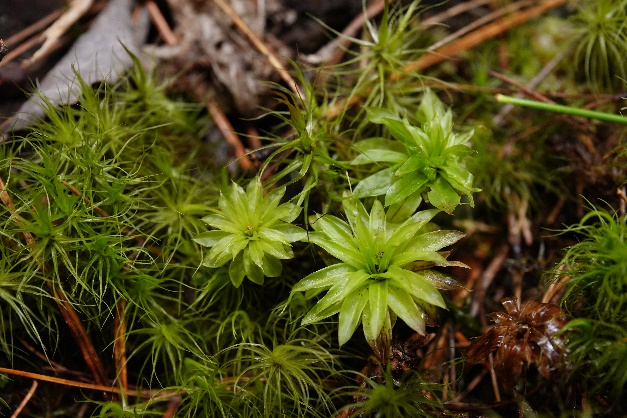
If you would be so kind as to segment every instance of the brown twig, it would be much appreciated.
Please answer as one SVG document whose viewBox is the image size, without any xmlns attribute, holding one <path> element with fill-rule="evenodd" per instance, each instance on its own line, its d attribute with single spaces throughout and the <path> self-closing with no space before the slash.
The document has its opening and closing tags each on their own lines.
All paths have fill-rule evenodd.
<svg viewBox="0 0 627 418">
<path fill-rule="evenodd" d="M 525 86 L 528 89 L 535 89 L 555 68 L 558 64 L 565 56 L 567 50 L 564 50 L 551 59 Z M 495 125 L 503 125 L 506 115 L 513 110 L 515 106 L 512 104 L 506 104 L 501 110 L 492 120 Z M 516 95 L 519 96 L 520 94 Z"/>
<path fill-rule="evenodd" d="M 556 221 L 559 215 L 560 215 L 564 205 L 566 202 L 566 197 L 562 196 L 560 196 L 558 201 L 553 208 L 546 217 L 545 222 L 546 225 L 553 225 Z"/>
<path fill-rule="evenodd" d="M 549 286 L 545 292 L 542 298 L 541 303 L 554 303 L 558 302 L 554 299 L 558 299 L 557 295 L 564 291 L 566 283 L 570 280 L 570 276 L 566 275 L 562 275 L 558 280 L 554 280 Z M 561 274 L 566 268 L 565 264 L 558 265 L 557 271 Z"/>
<path fill-rule="evenodd" d="M 428 347 L 423 361 L 421 365 L 421 370 L 434 370 L 441 369 L 443 364 L 445 363 L 446 350 L 445 349 L 448 345 L 448 327 L 441 327 L 438 331 L 438 335 L 431 342 Z"/>
<path fill-rule="evenodd" d="M 48 368 L 56 373 L 64 373 L 73 374 L 79 376 L 85 375 L 81 372 L 78 372 L 67 368 L 61 364 L 54 361 L 47 357 L 44 353 L 37 351 L 37 349 L 22 338 L 18 337 L 21 344 L 28 350 L 42 360 L 49 364 Z"/>
<path fill-rule="evenodd" d="M 7 190 L 6 191 L 6 186 L 2 178 L 0 178 L 0 199 L 10 212 L 17 223 L 22 224 L 23 222 L 20 216 L 16 213 L 16 209 L 14 203 L 11 198 Z M 28 246 L 31 248 L 35 241 L 31 233 L 25 230 L 22 230 L 22 234 Z"/>
<path fill-rule="evenodd" d="M 177 394 L 172 396 L 171 396 L 169 400 L 168 405 L 162 416 L 162 418 L 172 418 L 175 416 L 176 412 L 182 401 L 181 395 Z"/>
<path fill-rule="evenodd" d="M 608 96 L 610 97 L 603 97 L 597 98 L 593 101 L 588 103 L 583 106 L 582 105 L 582 109 L 594 109 L 600 106 L 611 103 L 617 101 L 617 97 Z M 618 100 L 622 100 L 625 99 L 624 94 L 619 96 Z"/>
<path fill-rule="evenodd" d="M 493 391 L 495 397 L 495 401 L 498 403 L 502 402 L 501 401 L 500 391 L 499 389 L 498 382 L 494 368 L 494 356 L 492 352 L 488 354 L 489 364 L 489 369 Z"/>
<path fill-rule="evenodd" d="M 124 313 L 126 309 L 127 303 L 125 299 L 120 299 L 117 303 L 114 318 L 114 360 L 116 372 L 116 379 L 122 387 L 124 393 L 123 397 L 128 391 L 128 376 L 127 367 L 126 344 L 126 322 Z"/>
<path fill-rule="evenodd" d="M 54 297 L 61 313 L 80 349 L 84 359 L 95 381 L 100 385 L 105 385 L 107 381 L 105 369 L 96 350 L 91 341 L 75 309 L 58 283 L 51 284 Z"/>
<path fill-rule="evenodd" d="M 158 5 L 152 0 L 148 0 L 145 4 L 147 10 L 151 19 L 164 43 L 170 46 L 178 44 L 178 39 L 170 27 L 162 13 Z"/>
<path fill-rule="evenodd" d="M 511 78 L 494 71 L 490 70 L 487 72 L 492 76 L 508 84 L 513 86 L 518 89 L 525 94 L 537 100 L 542 102 L 555 104 L 556 102 L 537 92 L 533 90 Z"/>
<path fill-rule="evenodd" d="M 27 66 L 35 62 L 52 51 L 60 38 L 67 30 L 83 16 L 87 13 L 93 4 L 93 0 L 72 0 L 67 8 L 59 18 L 55 20 L 53 24 L 44 31 L 39 38 L 43 43 L 41 47 L 23 64 Z"/>
<path fill-rule="evenodd" d="M 117 394 L 122 394 L 122 390 L 107 384 L 103 385 L 86 383 L 35 373 L 12 369 L 0 367 L 0 373 L 4 373 L 17 376 L 68 386 Z M 159 391 L 135 389 L 129 389 L 124 394 L 131 396 L 139 397 L 147 399 L 158 399 L 171 397 L 172 395 L 186 393 L 182 390 L 163 390 Z"/>
<path fill-rule="evenodd" d="M 392 81 L 399 79 L 408 75 L 425 69 L 448 59 L 462 51 L 469 49 L 478 45 L 485 41 L 501 34 L 511 28 L 519 25 L 534 17 L 542 14 L 565 3 L 565 0 L 546 0 L 542 4 L 503 18 L 497 21 L 476 30 L 458 40 L 421 57 L 417 60 L 407 65 L 398 72 L 394 73 L 390 76 Z M 351 107 L 362 100 L 356 95 L 352 95 L 348 100 L 344 99 L 340 100 L 328 109 L 323 116 L 327 119 L 335 119 L 346 109 Z M 364 94 L 368 92 L 361 92 Z"/>
<path fill-rule="evenodd" d="M 462 401 L 468 394 L 470 394 L 483 379 L 488 372 L 488 368 L 482 368 L 478 375 L 473 378 L 466 386 L 463 391 L 458 394 L 452 399 L 451 399 L 450 403 L 458 403 Z"/>
<path fill-rule="evenodd" d="M 38 21 L 21 30 L 15 34 L 5 40 L 8 44 L 15 45 L 41 31 L 47 27 L 59 18 L 63 13 L 63 9 L 57 9 L 49 14 Z"/>
<path fill-rule="evenodd" d="M 303 60 L 311 64 L 319 64 L 323 63 L 327 66 L 331 66 L 340 62 L 351 42 L 350 37 L 354 37 L 357 32 L 362 28 L 365 21 L 377 15 L 382 12 L 385 6 L 385 0 L 374 0 L 366 7 L 365 11 L 356 16 L 345 28 L 340 35 L 319 49 L 316 53 L 309 55 L 303 57 Z"/>
<path fill-rule="evenodd" d="M 257 50 L 265 56 L 270 64 L 274 67 L 281 77 L 292 91 L 300 97 L 304 97 L 297 83 L 291 76 L 282 63 L 275 55 L 240 17 L 224 0 L 214 0 L 221 10 L 228 15 L 235 24 L 245 35 Z"/>
<path fill-rule="evenodd" d="M 249 142 L 249 146 L 254 150 L 256 150 L 260 149 L 263 145 L 258 131 L 254 126 L 251 125 L 247 127 L 247 137 Z"/>
<path fill-rule="evenodd" d="M 429 47 L 427 51 L 431 52 L 436 50 L 470 32 L 502 16 L 516 12 L 521 9 L 528 6 L 534 2 L 530 0 L 522 0 L 515 3 L 510 4 L 496 10 L 478 19 L 456 31 L 445 37 Z"/>
<path fill-rule="evenodd" d="M 475 317 L 481 314 L 482 326 L 484 329 L 487 325 L 487 324 L 483 315 L 483 302 L 487 290 L 504 263 L 509 253 L 509 244 L 503 244 L 488 266 L 484 271 L 478 286 L 477 286 L 472 303 L 470 311 L 471 316 Z"/>
<path fill-rule="evenodd" d="M 38 386 L 38 382 L 34 379 L 31 387 L 24 398 L 11 416 L 11 418 L 17 418 L 29 401 L 34 394 Z"/>
<path fill-rule="evenodd" d="M 48 15 L 7 39 L 6 42 L 10 45 L 15 45 L 46 28 L 51 27 L 64 13 L 66 9 L 59 9 L 52 12 Z M 31 38 L 12 49 L 4 60 L 0 63 L 0 67 L 16 58 L 36 45 L 45 41 L 46 37 L 46 31 Z M 67 36 L 59 37 L 60 41 L 59 40 L 50 44 L 49 49 L 45 52 L 50 53 L 62 47 L 71 37 Z M 91 5 L 85 14 L 91 15 L 98 12 L 107 5 L 99 1 L 96 5 Z M 37 61 L 33 57 L 21 63 L 21 67 L 25 68 Z M 0 136 L 0 144 L 3 139 Z M 0 131 L 4 128 L 0 127 Z"/>
<path fill-rule="evenodd" d="M 27 51 L 37 44 L 41 42 L 41 37 L 34 37 L 23 43 L 11 49 L 0 63 L 0 67 L 4 66 L 7 63 L 13 60 Z"/>
<path fill-rule="evenodd" d="M 472 0 L 470 1 L 466 1 L 451 7 L 444 11 L 438 14 L 432 16 L 426 19 L 421 23 L 424 25 L 435 25 L 443 22 L 449 19 L 458 15 L 477 8 L 484 5 L 492 2 L 494 0 Z"/>
<path fill-rule="evenodd" d="M 225 139 L 234 149 L 235 156 L 239 162 L 241 168 L 247 171 L 252 169 L 253 165 L 240 139 L 236 134 L 234 129 L 227 117 L 222 111 L 215 100 L 209 99 L 207 102 L 207 108 L 218 128 L 221 132 Z"/>
<path fill-rule="evenodd" d="M 16 45 L 26 39 L 47 27 L 59 18 L 63 13 L 63 9 L 57 9 L 43 18 L 27 27 L 10 37 L 6 39 L 6 45 Z M 30 48 L 35 44 L 39 42 L 41 37 L 35 37 L 26 43 L 16 47 L 12 47 L 12 51 L 7 54 L 0 64 L 2 66 L 17 57 Z"/>
<path fill-rule="evenodd" d="M 482 268 L 478 264 L 474 265 L 471 265 L 471 268 L 468 274 L 468 277 L 464 285 L 465 286 L 453 295 L 453 299 L 454 303 L 458 306 L 463 306 L 464 302 L 481 276 L 482 272 Z"/>
<path fill-rule="evenodd" d="M 627 194 L 625 190 L 625 189 L 624 185 L 623 187 L 617 189 L 616 192 L 620 199 L 619 208 L 619 213 L 623 216 L 625 215 L 627 208 Z"/>
<path fill-rule="evenodd" d="M 557 117 L 572 126 L 577 132 L 582 134 L 577 137 L 587 150 L 588 152 L 593 153 L 595 152 L 595 147 L 591 139 L 585 134 L 590 132 L 588 125 L 582 118 L 564 114 L 559 114 Z M 546 103 L 556 104 L 556 102 L 537 92 L 530 89 L 518 82 L 508 77 L 491 70 L 487 71 L 490 75 L 515 87 L 525 94 L 539 101 Z"/>
<path fill-rule="evenodd" d="M 121 299 L 117 302 L 114 317 L 114 359 L 116 370 L 116 378 L 124 390 L 128 390 L 127 362 L 125 336 L 126 334 L 126 323 L 124 317 L 127 303 L 125 299 Z M 62 184 L 75 195 L 81 198 L 84 202 L 95 210 L 101 217 L 105 218 L 110 216 L 107 212 L 95 205 L 77 189 L 65 181 L 61 180 Z M 134 238 L 138 245 L 143 246 L 145 241 L 132 231 L 125 228 L 125 233 Z M 157 254 L 162 252 L 157 248 L 151 250 Z M 131 268 L 128 264 L 123 267 L 127 270 Z"/>
<path fill-rule="evenodd" d="M 117 302 L 114 317 L 114 361 L 116 369 L 116 378 L 124 390 L 127 391 L 128 387 L 127 362 L 125 336 L 126 334 L 126 323 L 124 317 L 127 303 L 125 299 L 121 299 Z M 95 205 L 77 189 L 65 181 L 61 180 L 62 184 L 75 195 L 81 198 L 84 202 L 95 210 L 101 217 L 105 218 L 110 216 L 107 212 Z M 133 237 L 140 247 L 144 245 L 144 240 L 132 231 L 125 228 L 125 233 Z M 151 250 L 157 254 L 162 252 L 157 248 Z M 128 264 L 123 267 L 127 270 L 131 267 Z"/>
<path fill-rule="evenodd" d="M 516 255 L 519 256 L 521 251 L 521 237 L 523 238 L 526 245 L 531 246 L 533 242 L 533 235 L 531 231 L 531 222 L 527 216 L 527 212 L 530 198 L 526 195 L 519 196 L 516 192 L 504 192 L 507 203 L 508 240 Z"/>
<path fill-rule="evenodd" d="M 503 33 L 511 28 L 522 24 L 534 17 L 536 17 L 552 9 L 564 4 L 566 0 L 544 0 L 538 5 L 511 15 L 506 16 L 490 24 L 480 28 L 450 44 L 431 52 L 415 61 L 407 65 L 399 72 L 392 75 L 392 80 L 402 77 L 408 74 L 423 70 L 434 65 L 450 58 L 465 50 L 475 47 L 485 41 Z"/>
</svg>

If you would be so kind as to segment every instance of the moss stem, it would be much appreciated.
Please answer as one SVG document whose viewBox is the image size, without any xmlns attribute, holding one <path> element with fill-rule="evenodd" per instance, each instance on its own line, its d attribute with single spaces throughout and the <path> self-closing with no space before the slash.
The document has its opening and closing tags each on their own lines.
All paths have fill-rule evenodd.
<svg viewBox="0 0 627 418">
<path fill-rule="evenodd" d="M 497 102 L 502 103 L 510 103 L 515 105 L 565 114 L 584 117 L 609 122 L 623 124 L 627 124 L 627 117 L 621 115 L 578 108 L 564 105 L 545 103 L 533 100 L 519 98 L 498 94 L 495 97 Z"/>
</svg>

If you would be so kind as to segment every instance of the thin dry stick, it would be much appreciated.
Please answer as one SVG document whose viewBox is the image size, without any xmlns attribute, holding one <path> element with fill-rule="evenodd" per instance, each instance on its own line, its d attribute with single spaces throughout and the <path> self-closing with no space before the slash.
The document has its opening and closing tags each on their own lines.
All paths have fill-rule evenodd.
<svg viewBox="0 0 627 418">
<path fill-rule="evenodd" d="M 468 278 L 465 283 L 463 288 L 453 295 L 453 301 L 456 305 L 461 307 L 472 290 L 475 285 L 477 281 L 481 276 L 483 270 L 478 266 L 472 266 L 471 264 L 471 269 L 468 275 Z"/>
<path fill-rule="evenodd" d="M 522 84 L 508 77 L 491 70 L 487 72 L 492 76 L 500 80 L 517 88 L 522 92 L 531 97 L 537 100 L 542 102 L 555 104 L 556 102 L 535 91 L 528 88 Z"/>
<path fill-rule="evenodd" d="M 255 127 L 251 125 L 247 129 L 247 135 L 251 148 L 256 150 L 257 149 L 261 148 L 263 146 L 259 133 Z"/>
<path fill-rule="evenodd" d="M 549 286 L 545 292 L 541 301 L 543 303 L 550 303 L 555 297 L 559 293 L 564 290 L 566 283 L 571 277 L 567 275 L 562 275 L 557 281 L 553 281 Z M 566 270 L 567 267 L 563 264 L 562 264 L 557 267 L 558 274 L 562 274 L 562 272 Z"/>
<path fill-rule="evenodd" d="M 27 51 L 40 42 L 41 42 L 41 37 L 34 37 L 14 48 L 10 50 L 0 63 L 0 67 L 4 66 L 7 63 L 13 60 Z"/>
<path fill-rule="evenodd" d="M 566 54 L 567 50 L 563 50 L 548 62 L 537 75 L 533 77 L 525 86 L 527 88 L 531 90 L 536 88 L 555 68 L 558 64 L 564 57 Z M 514 104 L 508 104 L 502 108 L 502 109 L 493 119 L 493 123 L 499 126 L 503 124 L 506 115 L 514 109 Z M 515 95 L 520 97 L 520 94 Z"/>
<path fill-rule="evenodd" d="M 508 211 L 507 219 L 508 227 L 508 238 L 509 242 L 517 256 L 520 256 L 521 246 L 521 236 L 523 237 L 526 244 L 530 246 L 533 242 L 533 235 L 531 231 L 531 224 L 526 214 L 528 206 L 528 197 L 524 196 L 522 198 L 518 196 L 518 194 L 511 191 L 504 193 L 507 201 Z"/>
<path fill-rule="evenodd" d="M 478 19 L 445 37 L 428 48 L 427 51 L 431 52 L 447 44 L 448 44 L 464 35 L 506 14 L 510 14 L 530 5 L 534 2 L 530 0 L 522 0 L 496 10 Z"/>
<path fill-rule="evenodd" d="M 517 88 L 522 92 L 531 97 L 539 101 L 552 104 L 556 104 L 556 102 L 537 92 L 532 90 L 512 79 L 491 70 L 487 73 Z M 557 117 L 575 128 L 576 132 L 585 133 L 590 131 L 587 124 L 580 118 L 564 114 L 558 114 Z M 595 151 L 595 147 L 592 141 L 587 137 L 583 135 L 579 135 L 579 139 L 589 152 L 592 153 Z"/>
<path fill-rule="evenodd" d="M 559 304 L 559 300 L 562 293 L 566 290 L 565 286 L 570 279 L 570 276 L 562 276 L 558 281 L 551 283 L 544 295 L 542 299 L 542 303 L 550 303 Z"/>
<path fill-rule="evenodd" d="M 549 213 L 544 221 L 545 225 L 553 225 L 556 221 L 558 217 L 562 212 L 561 212 L 563 207 L 566 202 L 566 197 L 562 196 L 561 195 L 558 201 L 553 208 Z"/>
<path fill-rule="evenodd" d="M 261 181 L 264 182 L 268 180 L 279 168 L 283 162 L 288 156 L 296 150 L 292 149 L 289 149 L 280 153 L 274 158 L 277 162 L 273 163 L 269 165 L 262 171 L 261 176 Z"/>
<path fill-rule="evenodd" d="M 326 66 L 337 64 L 343 56 L 346 48 L 350 45 L 351 40 L 347 38 L 355 35 L 357 31 L 361 28 L 366 20 L 379 14 L 383 9 L 385 5 L 385 0 L 381 0 L 369 4 L 366 9 L 366 13 L 359 14 L 342 32 L 342 36 L 336 38 L 321 48 L 314 54 L 304 57 L 304 60 L 312 64 L 325 62 Z M 435 25 L 457 15 L 490 2 L 491 0 L 474 0 L 454 6 L 444 12 L 424 20 L 422 25 Z M 351 96 L 347 104 L 342 100 L 325 112 L 325 118 L 330 119 L 334 119 L 338 117 L 345 105 L 351 107 L 362 99 L 357 96 Z M 471 86 L 468 88 L 483 88 L 481 87 Z"/>
<path fill-rule="evenodd" d="M 487 289 L 504 263 L 509 252 L 509 244 L 503 244 L 499 251 L 494 257 L 482 275 L 476 290 L 472 303 L 470 314 L 471 316 L 475 317 L 483 312 L 483 302 Z M 486 327 L 485 319 L 482 314 L 481 318 L 482 322 L 482 328 Z"/>
<path fill-rule="evenodd" d="M 30 344 L 25 340 L 19 336 L 19 341 L 24 347 L 35 355 L 42 360 L 50 364 L 44 368 L 52 371 L 56 373 L 62 373 L 74 375 L 82 378 L 88 374 L 67 368 L 61 364 L 54 361 L 49 358 L 44 354 L 38 351 Z"/>
<path fill-rule="evenodd" d="M 207 108 L 218 128 L 227 141 L 234 149 L 235 155 L 238 160 L 241 167 L 247 171 L 252 169 L 253 165 L 247 154 L 245 149 L 239 137 L 235 134 L 235 130 L 228 119 L 224 114 L 218 105 L 213 99 L 209 99 L 207 103 Z"/>
<path fill-rule="evenodd" d="M 34 379 L 31 387 L 22 401 L 18 406 L 17 408 L 11 416 L 11 418 L 17 418 L 29 401 L 34 394 L 38 386 L 38 382 Z"/>
<path fill-rule="evenodd" d="M 471 343 L 471 342 L 461 331 L 457 331 L 454 333 L 454 337 L 457 343 L 456 344 L 456 348 L 464 348 L 468 347 Z"/>
<path fill-rule="evenodd" d="M 449 331 L 449 358 L 452 359 L 458 358 L 456 356 L 455 333 L 454 326 L 452 320 L 449 320 L 447 324 Z M 449 368 L 449 376 L 452 388 L 454 388 L 457 384 L 457 369 L 454 365 Z M 448 391 L 444 392 L 448 394 Z"/>
<path fill-rule="evenodd" d="M 275 68 L 281 77 L 292 91 L 300 97 L 304 97 L 298 85 L 285 68 L 282 63 L 266 45 L 261 40 L 229 5 L 223 0 L 214 0 L 215 3 L 221 8 L 223 12 L 227 14 L 236 25 L 246 36 L 257 50 L 267 57 L 269 63 Z"/>
<path fill-rule="evenodd" d="M 493 391 L 495 396 L 495 401 L 498 403 L 502 402 L 501 401 L 500 391 L 499 389 L 498 382 L 494 368 L 494 362 L 493 357 L 495 356 L 491 352 L 488 356 L 489 361 L 490 373 Z"/>
<path fill-rule="evenodd" d="M 25 65 L 29 65 L 49 53 L 64 33 L 76 22 L 84 15 L 88 12 L 92 5 L 93 0 L 72 0 L 68 9 L 42 34 L 40 39 L 44 40 L 44 42 L 40 48 L 34 53 L 32 57 L 28 59 Z"/>
<path fill-rule="evenodd" d="M 483 42 L 504 32 L 510 28 L 519 25 L 532 18 L 563 4 L 566 0 L 548 0 L 543 4 L 529 9 L 514 15 L 506 17 L 483 28 L 478 29 L 455 42 L 433 52 L 429 55 L 424 56 L 414 62 L 409 64 L 399 72 L 391 75 L 393 81 L 405 76 L 410 73 L 420 71 L 441 62 L 462 51 L 478 45 Z M 328 120 L 337 118 L 344 110 L 353 106 L 362 99 L 356 95 L 352 95 L 348 101 L 345 99 L 339 101 L 327 109 L 323 116 Z"/>
<path fill-rule="evenodd" d="M 458 15 L 474 9 L 489 3 L 494 0 L 473 0 L 461 3 L 455 6 L 449 8 L 445 11 L 441 13 L 437 14 L 426 19 L 421 23 L 424 25 L 433 25 L 438 24 Z"/>
<path fill-rule="evenodd" d="M 324 118 L 328 120 L 332 120 L 337 118 L 347 109 L 360 102 L 363 99 L 356 94 L 349 97 L 347 101 L 346 97 L 339 100 L 327 109 L 324 113 Z M 366 91 L 362 93 L 367 93 Z"/>
<path fill-rule="evenodd" d="M 627 208 L 627 194 L 625 191 L 625 187 L 621 187 L 616 190 L 616 194 L 618 195 L 620 199 L 619 208 L 619 213 L 623 216 L 625 215 Z"/>
<path fill-rule="evenodd" d="M 365 21 L 377 15 L 382 12 L 385 6 L 385 0 L 375 0 L 366 7 L 365 11 L 356 16 L 346 27 L 341 33 L 344 36 L 338 36 L 319 49 L 316 53 L 302 57 L 305 61 L 311 64 L 318 64 L 323 63 L 327 66 L 331 66 L 337 64 L 341 60 L 346 50 L 352 41 L 348 37 L 354 37 L 358 31 L 362 28 Z"/>
<path fill-rule="evenodd" d="M 57 9 L 41 19 L 18 32 L 10 37 L 6 39 L 6 43 L 11 45 L 15 45 L 46 28 L 55 21 L 63 14 L 63 9 Z"/>
<path fill-rule="evenodd" d="M 7 190 L 6 191 L 6 186 L 2 178 L 0 178 L 0 199 L 7 208 L 12 215 L 15 220 L 17 224 L 22 224 L 23 222 L 20 216 L 16 214 L 16 209 L 14 204 Z M 31 248 L 35 241 L 31 233 L 23 229 L 22 234 L 28 246 Z"/>
<path fill-rule="evenodd" d="M 618 97 L 615 95 L 603 97 L 601 98 L 595 97 L 595 100 L 586 104 L 581 108 L 584 109 L 593 109 L 603 105 L 617 101 L 624 100 L 625 98 L 625 94 L 621 94 L 623 95 L 618 95 Z"/>
<path fill-rule="evenodd" d="M 0 367 L 0 373 L 8 374 L 62 385 L 117 394 L 121 394 L 122 390 L 116 387 L 106 385 L 92 384 L 54 377 L 41 374 L 6 368 Z M 169 390 L 163 390 L 159 391 L 147 390 L 129 389 L 125 394 L 132 396 L 148 399 L 158 399 L 170 397 L 176 394 L 180 394 L 185 393 L 185 391 Z"/>
<path fill-rule="evenodd" d="M 165 44 L 172 46 L 178 44 L 178 39 L 168 24 L 166 20 L 158 6 L 153 0 L 148 0 L 145 4 L 147 10 L 151 19 Z"/>
<path fill-rule="evenodd" d="M 172 418 L 175 416 L 176 412 L 182 401 L 182 397 L 178 394 L 171 396 L 166 410 L 162 416 L 162 418 Z"/>
<path fill-rule="evenodd" d="M 552 9 L 564 4 L 566 0 L 545 0 L 536 6 L 512 15 L 507 16 L 497 21 L 483 27 L 444 47 L 430 53 L 411 63 L 406 66 L 398 73 L 392 75 L 392 80 L 397 79 L 413 72 L 419 71 L 446 60 L 462 51 L 469 49 L 482 43 L 485 41 L 503 33 L 511 28 L 522 24 L 532 18 L 540 15 Z"/>
<path fill-rule="evenodd" d="M 126 300 L 121 299 L 117 302 L 114 320 L 114 360 L 116 371 L 116 380 L 118 380 L 123 390 L 125 396 L 128 392 L 128 381 L 127 362 L 125 338 L 126 338 L 126 323 L 124 314 L 127 304 Z"/>
<path fill-rule="evenodd" d="M 488 368 L 482 368 L 478 375 L 473 378 L 466 386 L 463 391 L 456 395 L 449 403 L 458 403 L 460 402 L 474 390 L 483 379 L 488 372 Z"/>
<path fill-rule="evenodd" d="M 421 370 L 433 370 L 439 368 L 444 364 L 444 357 L 446 354 L 446 348 L 448 344 L 448 335 L 449 331 L 448 327 L 442 327 L 438 333 L 438 335 L 429 345 L 426 350 L 427 354 L 424 359 L 421 365 Z"/>
<path fill-rule="evenodd" d="M 52 287 L 53 295 L 61 313 L 80 349 L 86 363 L 91 372 L 94 379 L 99 385 L 105 385 L 107 381 L 106 374 L 104 367 L 97 352 L 88 336 L 86 331 L 77 313 L 58 283 L 49 285 Z M 47 270 L 44 265 L 43 270 Z"/>
</svg>

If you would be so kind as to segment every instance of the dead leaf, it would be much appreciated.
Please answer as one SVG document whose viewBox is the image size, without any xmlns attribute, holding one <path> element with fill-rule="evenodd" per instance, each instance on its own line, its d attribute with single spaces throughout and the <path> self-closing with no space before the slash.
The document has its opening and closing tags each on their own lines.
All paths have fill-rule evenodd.
<svg viewBox="0 0 627 418">
<path fill-rule="evenodd" d="M 490 353 L 496 352 L 494 360 L 494 369 L 504 387 L 509 389 L 513 388 L 521 376 L 524 366 L 534 364 L 542 376 L 548 379 L 552 371 L 560 364 L 564 350 L 564 342 L 558 334 L 567 321 L 567 315 L 556 305 L 531 301 L 525 303 L 519 308 L 515 298 L 506 298 L 501 301 L 507 312 L 495 312 L 489 315 L 496 324 L 484 334 L 474 339 L 465 354 L 468 361 L 472 363 L 478 363 L 484 361 Z"/>
</svg>

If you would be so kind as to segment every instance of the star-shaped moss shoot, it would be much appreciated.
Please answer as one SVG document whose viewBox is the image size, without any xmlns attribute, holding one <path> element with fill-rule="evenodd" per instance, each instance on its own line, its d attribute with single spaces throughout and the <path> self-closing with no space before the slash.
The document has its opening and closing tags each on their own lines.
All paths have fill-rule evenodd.
<svg viewBox="0 0 627 418">
<path fill-rule="evenodd" d="M 307 297 L 312 297 L 326 290 L 326 294 L 303 319 L 304 324 L 314 323 L 339 313 L 339 345 L 348 341 L 361 321 L 366 338 L 372 347 L 381 332 L 387 332 L 397 316 L 418 333 L 425 334 L 426 323 L 435 306 L 446 308 L 445 303 L 438 289 L 455 287 L 452 279 L 434 270 L 426 269 L 435 265 L 451 265 L 445 258 L 446 253 L 439 250 L 456 242 L 463 236 L 462 232 L 439 230 L 426 232 L 424 228 L 439 210 L 435 209 L 418 212 L 399 225 L 388 223 L 383 205 L 376 199 L 369 214 L 360 201 L 346 199 L 344 206 L 347 222 L 333 215 L 324 215 L 311 222 L 314 231 L 309 234 L 310 241 L 321 247 L 340 261 L 309 275 L 296 284 L 293 291 L 305 291 Z"/>
<path fill-rule="evenodd" d="M 281 259 L 293 258 L 291 243 L 302 239 L 307 235 L 303 229 L 291 224 L 299 215 L 301 207 L 289 202 L 280 204 L 286 188 L 278 188 L 264 195 L 262 184 L 257 178 L 248 184 L 246 191 L 234 182 L 227 195 L 221 194 L 218 205 L 213 214 L 204 217 L 203 222 L 216 229 L 199 234 L 194 240 L 204 246 L 211 248 L 204 261 L 204 265 L 213 268 L 217 268 L 229 263 L 229 276 L 234 286 L 239 287 L 246 275 L 252 282 L 262 285 L 265 277 L 278 277 L 282 271 Z"/>
<path fill-rule="evenodd" d="M 461 134 L 453 132 L 452 114 L 431 91 L 427 90 L 418 109 L 416 117 L 421 123 L 420 127 L 411 125 L 409 121 L 385 109 L 373 108 L 366 109 L 369 120 L 373 123 L 384 125 L 394 139 L 369 138 L 356 143 L 355 148 L 361 153 L 350 163 L 354 165 L 374 164 L 375 168 L 388 166 L 361 180 L 353 192 L 360 197 L 385 195 L 385 207 L 411 199 L 416 200 L 424 197 L 435 207 L 450 213 L 460 204 L 460 195 L 466 195 L 472 206 L 472 192 L 479 190 L 472 186 L 473 176 L 465 167 L 465 161 L 472 152 L 467 144 L 473 135 L 472 131 Z"/>
</svg>

